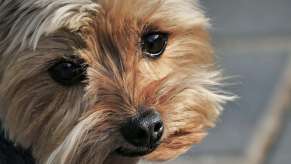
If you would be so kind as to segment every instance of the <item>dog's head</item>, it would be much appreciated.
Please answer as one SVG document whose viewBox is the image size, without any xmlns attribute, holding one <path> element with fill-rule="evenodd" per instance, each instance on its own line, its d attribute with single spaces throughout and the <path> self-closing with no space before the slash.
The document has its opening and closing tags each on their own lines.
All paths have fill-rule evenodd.
<svg viewBox="0 0 291 164">
<path fill-rule="evenodd" d="M 207 33 L 208 21 L 201 11 L 197 2 L 193 0 L 99 0 L 95 2 L 88 0 L 65 0 L 59 1 L 43 0 L 7 1 L 0 5 L 0 39 L 1 64 L 0 69 L 0 86 L 1 120 L 11 140 L 25 148 L 31 148 L 34 156 L 38 162 L 50 164 L 61 163 L 113 163 L 117 160 L 136 161 L 136 157 L 144 156 L 151 160 L 165 160 L 174 158 L 188 150 L 192 144 L 198 143 L 205 137 L 207 128 L 213 127 L 221 109 L 221 104 L 230 99 L 217 89 L 220 83 L 221 77 L 214 64 L 213 53 Z"/>
</svg>

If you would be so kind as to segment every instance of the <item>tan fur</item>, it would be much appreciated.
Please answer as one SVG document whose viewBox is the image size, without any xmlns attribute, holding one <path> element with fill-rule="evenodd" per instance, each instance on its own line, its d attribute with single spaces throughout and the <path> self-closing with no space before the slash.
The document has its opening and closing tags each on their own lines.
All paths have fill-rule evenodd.
<svg viewBox="0 0 291 164">
<path fill-rule="evenodd" d="M 117 157 L 112 153 L 119 147 L 127 144 L 118 131 L 121 123 L 131 116 L 136 114 L 139 106 L 152 106 L 160 113 L 166 127 L 162 143 L 154 152 L 144 158 L 151 160 L 166 160 L 174 158 L 185 152 L 194 144 L 198 144 L 206 135 L 206 130 L 213 126 L 222 109 L 221 105 L 232 98 L 217 88 L 221 85 L 222 77 L 216 68 L 207 30 L 208 26 L 208 20 L 204 15 L 196 1 L 190 0 L 99 0 L 95 2 L 86 1 L 86 6 L 92 6 L 81 10 L 77 4 L 74 11 L 74 4 L 70 4 L 70 13 L 64 18 L 59 18 L 60 14 L 65 15 L 67 10 L 61 9 L 52 16 L 54 21 L 45 23 L 52 23 L 57 20 L 59 27 L 55 26 L 48 30 L 38 30 L 46 32 L 34 34 L 41 37 L 33 42 L 36 46 L 30 45 L 15 51 L 4 49 L 4 43 L 0 42 L 1 63 L 0 70 L 0 117 L 9 138 L 17 144 L 25 148 L 31 147 L 34 156 L 39 164 L 110 164 L 120 163 L 123 158 L 123 163 L 136 163 L 138 159 Z M 64 57 L 66 55 L 75 55 L 85 60 L 89 67 L 87 73 L 88 79 L 84 84 L 69 88 L 63 87 L 54 82 L 48 75 L 47 70 L 54 60 Z M 162 57 L 157 60 L 150 60 L 144 57 L 139 46 L 140 38 L 143 33 L 152 29 L 170 33 L 168 46 Z M 6 36 L 5 41 L 13 40 L 10 44 L 17 44 L 11 36 Z M 5 35 L 0 33 L 0 38 L 4 39 Z M 26 40 L 34 39 L 25 37 Z"/>
</svg>

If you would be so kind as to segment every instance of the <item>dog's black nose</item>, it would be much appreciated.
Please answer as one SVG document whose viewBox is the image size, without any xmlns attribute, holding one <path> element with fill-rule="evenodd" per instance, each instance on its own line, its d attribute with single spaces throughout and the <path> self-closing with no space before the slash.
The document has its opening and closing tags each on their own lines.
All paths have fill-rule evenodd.
<svg viewBox="0 0 291 164">
<path fill-rule="evenodd" d="M 151 147 L 149 148 L 155 147 L 159 144 L 164 130 L 164 126 L 159 113 L 152 110 L 147 110 L 130 119 L 122 126 L 121 131 L 121 132 L 124 137 L 126 141 L 133 145 L 138 147 L 142 146 L 143 147 Z"/>
</svg>

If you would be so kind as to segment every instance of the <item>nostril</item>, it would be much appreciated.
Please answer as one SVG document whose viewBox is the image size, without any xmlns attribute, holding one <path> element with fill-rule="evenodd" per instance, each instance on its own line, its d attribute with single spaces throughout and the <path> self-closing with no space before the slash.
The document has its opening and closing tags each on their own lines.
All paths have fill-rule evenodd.
<svg viewBox="0 0 291 164">
<path fill-rule="evenodd" d="M 151 135 L 152 135 L 151 137 L 151 141 L 153 145 L 158 144 L 163 134 L 164 129 L 163 122 L 159 121 L 154 124 L 153 131 Z"/>
<path fill-rule="evenodd" d="M 161 122 L 157 122 L 154 127 L 154 132 L 157 132 L 158 133 L 162 131 L 163 129 L 163 123 Z"/>
</svg>

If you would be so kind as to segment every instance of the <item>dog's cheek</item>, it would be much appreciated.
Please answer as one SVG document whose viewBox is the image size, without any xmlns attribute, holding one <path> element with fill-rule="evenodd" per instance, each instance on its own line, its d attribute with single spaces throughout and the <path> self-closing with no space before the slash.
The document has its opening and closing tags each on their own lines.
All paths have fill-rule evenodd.
<svg viewBox="0 0 291 164">
<path fill-rule="evenodd" d="M 153 153 L 146 157 L 146 159 L 150 160 L 159 161 L 163 161 L 172 159 L 176 158 L 187 151 L 191 148 L 193 144 L 199 144 L 204 138 L 207 134 L 205 130 L 205 128 L 207 125 L 205 118 L 201 115 L 195 114 L 197 112 L 193 112 L 181 111 L 180 116 L 182 112 L 189 115 L 193 117 L 188 116 L 183 118 L 176 114 L 176 118 L 173 114 L 173 120 L 169 120 L 165 121 L 166 127 L 167 125 L 166 129 L 164 139 L 162 143 L 157 150 L 153 152 Z"/>
<path fill-rule="evenodd" d="M 158 149 L 149 155 L 145 157 L 147 160 L 154 161 L 164 161 L 174 159 L 178 157 L 179 155 L 183 154 L 191 148 L 193 144 L 198 144 L 206 135 L 206 133 L 202 132 L 198 132 L 196 133 L 192 133 L 185 135 L 179 136 L 179 134 L 176 135 L 178 136 L 171 136 L 174 138 L 169 138 L 163 143 L 162 143 Z"/>
<path fill-rule="evenodd" d="M 156 161 L 163 161 L 173 159 L 184 153 L 190 149 L 193 144 L 198 144 L 204 139 L 207 134 L 207 129 L 213 127 L 217 118 L 220 115 L 215 105 L 216 102 L 208 98 L 200 92 L 192 92 L 192 90 L 189 90 L 182 93 L 169 103 L 167 107 L 163 107 L 164 110 L 159 111 L 163 117 L 164 123 L 166 127 L 165 132 L 162 143 L 156 151 L 146 157 L 146 159 Z"/>
</svg>

